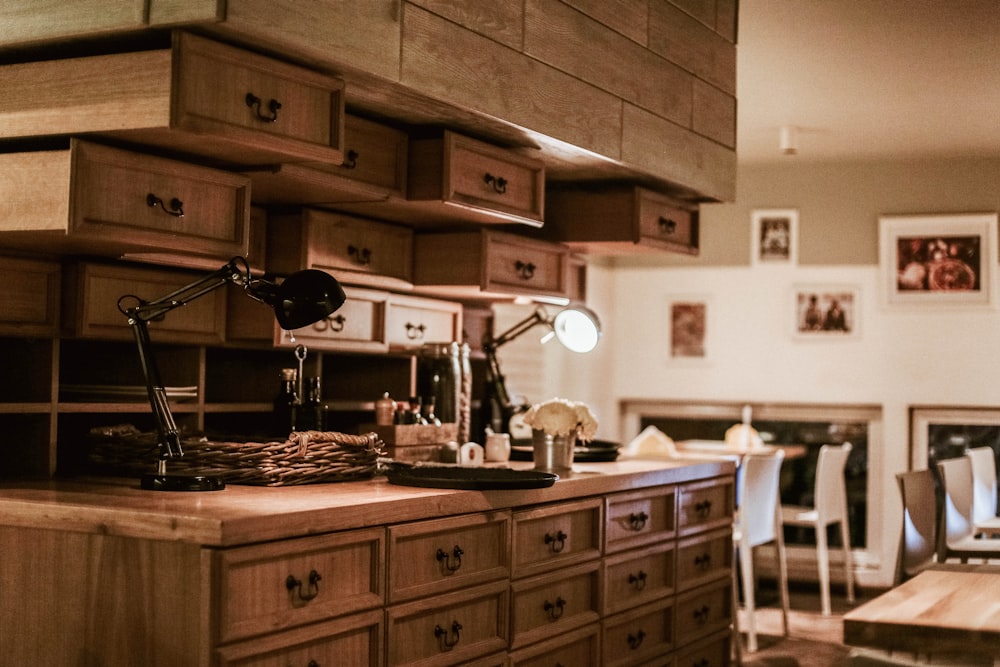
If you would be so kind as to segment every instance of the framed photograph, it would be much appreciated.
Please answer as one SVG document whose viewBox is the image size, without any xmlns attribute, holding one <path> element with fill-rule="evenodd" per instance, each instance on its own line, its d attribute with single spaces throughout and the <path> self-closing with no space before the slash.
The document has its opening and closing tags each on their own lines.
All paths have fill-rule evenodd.
<svg viewBox="0 0 1000 667">
<path fill-rule="evenodd" d="M 859 316 L 861 308 L 860 290 L 857 286 L 845 285 L 797 285 L 793 289 L 794 335 L 799 338 L 810 339 L 850 338 L 859 336 L 860 325 Z"/>
<path fill-rule="evenodd" d="M 997 264 L 997 213 L 973 214 L 900 216 L 880 216 L 880 259 L 886 303 L 890 305 L 934 305 L 980 307 L 994 307 L 996 300 L 994 269 Z"/>
<path fill-rule="evenodd" d="M 673 297 L 667 303 L 667 329 L 669 333 L 667 358 L 672 361 L 703 361 L 707 359 L 707 333 L 708 303 L 705 297 Z"/>
<path fill-rule="evenodd" d="M 798 211 L 794 209 L 768 209 L 752 211 L 752 264 L 757 265 L 794 265 L 797 261 L 798 229 Z"/>
</svg>

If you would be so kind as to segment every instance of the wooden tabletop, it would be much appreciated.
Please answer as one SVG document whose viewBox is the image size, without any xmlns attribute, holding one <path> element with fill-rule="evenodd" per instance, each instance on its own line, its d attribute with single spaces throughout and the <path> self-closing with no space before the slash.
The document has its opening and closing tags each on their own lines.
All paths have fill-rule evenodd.
<svg viewBox="0 0 1000 667">
<path fill-rule="evenodd" d="M 934 654 L 953 653 L 1000 657 L 1000 566 L 947 566 L 926 570 L 908 581 L 846 614 L 843 621 L 844 644 L 890 651 L 904 651 Z"/>
</svg>

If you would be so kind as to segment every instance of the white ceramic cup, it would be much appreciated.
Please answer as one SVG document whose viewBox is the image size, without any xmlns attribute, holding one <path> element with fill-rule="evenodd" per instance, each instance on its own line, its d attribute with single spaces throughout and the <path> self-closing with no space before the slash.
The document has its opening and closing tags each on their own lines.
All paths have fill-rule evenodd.
<svg viewBox="0 0 1000 667">
<path fill-rule="evenodd" d="M 509 433 L 491 433 L 486 437 L 485 452 L 486 461 L 505 462 L 510 459 L 511 446 Z"/>
</svg>

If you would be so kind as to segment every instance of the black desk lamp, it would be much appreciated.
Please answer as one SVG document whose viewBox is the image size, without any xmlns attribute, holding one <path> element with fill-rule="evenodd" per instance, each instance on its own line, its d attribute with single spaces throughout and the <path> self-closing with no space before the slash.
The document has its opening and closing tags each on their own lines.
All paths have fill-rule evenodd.
<svg viewBox="0 0 1000 667">
<path fill-rule="evenodd" d="M 499 432 L 509 432 L 509 423 L 514 411 L 499 364 L 497 349 L 538 325 L 549 327 L 549 332 L 541 340 L 544 344 L 554 336 L 567 349 L 580 353 L 590 352 L 598 343 L 601 332 L 599 318 L 592 310 L 582 305 L 572 305 L 561 310 L 551 318 L 541 305 L 530 315 L 496 337 L 487 336 L 482 343 L 487 362 L 487 395 L 484 400 L 490 402 L 491 423 L 483 425 Z"/>
<path fill-rule="evenodd" d="M 225 485 L 222 479 L 195 475 L 167 475 L 166 460 L 183 456 L 178 431 L 169 407 L 166 393 L 153 357 L 147 323 L 165 316 L 169 311 L 182 306 L 229 283 L 240 285 L 249 297 L 273 307 L 278 324 L 285 330 L 298 329 L 325 318 L 340 307 L 347 298 L 337 279 L 323 271 L 310 269 L 293 273 L 279 284 L 260 279 L 252 280 L 248 261 L 242 257 L 234 257 L 230 262 L 213 273 L 154 301 L 146 301 L 134 295 L 124 295 L 118 299 L 118 309 L 126 316 L 135 336 L 148 394 L 158 433 L 159 459 L 157 473 L 142 476 L 141 487 L 148 490 L 181 491 L 206 491 L 223 489 Z"/>
</svg>

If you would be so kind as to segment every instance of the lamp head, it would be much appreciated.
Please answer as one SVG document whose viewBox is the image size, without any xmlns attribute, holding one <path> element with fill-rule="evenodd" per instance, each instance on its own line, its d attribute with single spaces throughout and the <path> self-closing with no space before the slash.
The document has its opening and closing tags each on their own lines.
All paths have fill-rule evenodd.
<svg viewBox="0 0 1000 667">
<path fill-rule="evenodd" d="M 341 307 L 346 300 L 345 292 L 339 282 L 332 275 L 320 270 L 308 269 L 294 273 L 277 285 L 263 280 L 251 281 L 246 288 L 250 296 L 272 306 L 279 325 L 284 329 L 289 331 L 301 328 L 324 319 Z"/>
<path fill-rule="evenodd" d="M 596 346 L 599 340 L 601 332 L 600 322 L 595 312 L 581 305 L 575 305 L 562 310 L 556 314 L 552 321 L 552 327 L 556 337 L 563 346 L 572 351 L 580 353 L 586 353 L 592 351 Z"/>
</svg>

